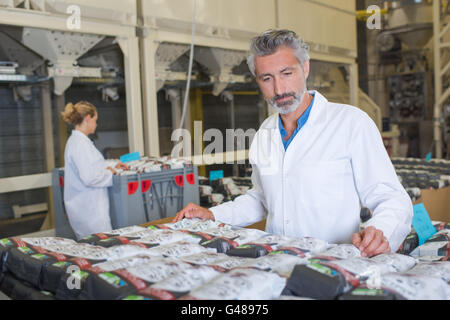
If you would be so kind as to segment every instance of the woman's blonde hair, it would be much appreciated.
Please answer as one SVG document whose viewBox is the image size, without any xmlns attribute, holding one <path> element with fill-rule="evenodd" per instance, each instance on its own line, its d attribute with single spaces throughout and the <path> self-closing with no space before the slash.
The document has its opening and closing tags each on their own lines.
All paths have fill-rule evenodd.
<svg viewBox="0 0 450 320">
<path fill-rule="evenodd" d="M 61 113 L 63 120 L 67 123 L 75 126 L 81 124 L 86 116 L 89 115 L 93 118 L 97 112 L 96 107 L 90 103 L 86 101 L 81 101 L 73 105 L 72 103 L 68 103 L 65 108 L 64 112 Z"/>
</svg>

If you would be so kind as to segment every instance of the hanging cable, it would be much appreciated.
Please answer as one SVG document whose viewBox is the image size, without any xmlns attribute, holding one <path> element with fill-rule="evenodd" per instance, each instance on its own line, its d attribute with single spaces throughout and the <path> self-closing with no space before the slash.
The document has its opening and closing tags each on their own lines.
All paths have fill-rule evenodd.
<svg viewBox="0 0 450 320">
<path fill-rule="evenodd" d="M 196 10 L 197 0 L 193 0 L 194 2 L 193 14 L 192 21 L 192 34 L 191 38 L 190 51 L 189 64 L 187 78 L 186 88 L 183 105 L 181 121 L 180 122 L 179 128 L 181 129 L 183 128 L 186 114 L 187 104 L 189 98 L 190 84 L 191 80 L 192 70 L 194 51 L 195 33 L 196 21 L 195 22 L 196 16 Z"/>
</svg>

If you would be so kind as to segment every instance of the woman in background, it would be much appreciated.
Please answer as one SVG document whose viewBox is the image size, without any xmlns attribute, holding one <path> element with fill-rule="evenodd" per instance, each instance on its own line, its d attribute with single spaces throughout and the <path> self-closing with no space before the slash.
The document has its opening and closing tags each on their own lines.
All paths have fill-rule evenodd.
<svg viewBox="0 0 450 320">
<path fill-rule="evenodd" d="M 117 173 L 104 158 L 87 136 L 96 132 L 98 114 L 96 108 L 90 103 L 83 100 L 74 105 L 70 103 L 66 105 L 65 111 L 61 113 L 64 121 L 74 126 L 72 133 L 67 142 L 65 149 L 65 169 L 64 202 L 69 221 L 78 240 L 90 234 L 109 231 L 112 229 L 109 211 L 109 201 L 107 188 L 113 185 L 112 176 Z M 114 167 L 118 169 L 129 169 L 125 164 L 119 163 Z"/>
</svg>

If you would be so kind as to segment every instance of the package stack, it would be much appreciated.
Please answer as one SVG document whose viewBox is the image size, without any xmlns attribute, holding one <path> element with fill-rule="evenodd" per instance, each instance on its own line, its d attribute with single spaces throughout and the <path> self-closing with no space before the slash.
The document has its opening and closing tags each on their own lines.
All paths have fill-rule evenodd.
<svg viewBox="0 0 450 320">
<path fill-rule="evenodd" d="M 174 169 L 179 169 L 192 167 L 192 161 L 186 160 L 179 158 L 172 158 L 169 156 L 165 156 L 163 157 L 143 157 L 139 160 L 130 161 L 130 162 L 125 163 L 129 166 L 129 170 L 120 169 L 116 169 L 117 175 L 131 175 L 144 173 L 155 172 L 159 172 Z M 107 160 L 109 166 L 114 167 L 120 160 L 115 159 Z"/>
<path fill-rule="evenodd" d="M 199 176 L 199 182 L 200 202 L 201 206 L 208 208 L 221 204 L 228 201 L 232 201 L 239 196 L 245 194 L 252 186 L 251 177 L 228 177 L 215 180 L 211 181 L 208 178 Z"/>
<path fill-rule="evenodd" d="M 436 224 L 440 231 L 428 242 L 440 244 L 417 247 L 411 254 L 384 254 L 371 258 L 362 258 L 357 248 L 350 244 L 331 244 L 326 241 L 309 237 L 295 238 L 270 234 L 260 230 L 234 227 L 217 221 L 194 219 L 185 219 L 178 222 L 156 225 L 149 227 L 133 226 L 89 236 L 76 242 L 68 239 L 47 237 L 41 238 L 8 238 L 0 240 L 0 291 L 14 299 L 58 299 L 169 300 L 180 299 L 255 300 L 308 298 L 313 299 L 430 299 L 445 300 L 450 298 L 450 262 L 446 261 L 449 250 L 444 250 L 443 241 L 448 246 L 448 224 Z"/>
<path fill-rule="evenodd" d="M 392 162 L 400 181 L 410 196 L 413 201 L 417 201 L 421 195 L 421 190 L 426 189 L 441 189 L 450 186 L 450 161 L 446 160 L 438 160 L 434 159 L 427 161 L 423 159 L 409 158 L 392 158 Z"/>
</svg>

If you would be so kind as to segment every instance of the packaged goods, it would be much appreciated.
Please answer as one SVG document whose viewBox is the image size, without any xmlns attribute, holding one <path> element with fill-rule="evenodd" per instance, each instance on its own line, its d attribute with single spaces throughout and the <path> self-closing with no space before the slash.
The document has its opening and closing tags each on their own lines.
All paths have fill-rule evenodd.
<svg viewBox="0 0 450 320">
<path fill-rule="evenodd" d="M 58 238 L 59 237 L 23 238 L 14 237 L 10 238 L 6 238 L 0 239 L 0 272 L 6 272 L 6 267 L 5 262 L 7 258 L 8 252 L 10 248 L 39 246 L 53 244 L 73 244 L 76 242 L 70 239 Z"/>
<path fill-rule="evenodd" d="M 450 229 L 444 229 L 439 231 L 425 242 L 425 243 L 413 250 L 409 255 L 416 256 L 437 256 L 450 257 Z"/>
<path fill-rule="evenodd" d="M 190 255 L 202 252 L 215 252 L 215 250 L 210 249 L 194 243 L 185 241 L 180 241 L 172 243 L 148 249 L 148 254 L 156 256 L 165 257 L 178 258 L 183 256 Z"/>
<path fill-rule="evenodd" d="M 238 268 L 222 274 L 184 296 L 183 299 L 196 299 L 229 300 L 265 300 L 278 298 L 285 285 L 286 280 L 275 273 L 271 273 L 259 270 L 253 269 Z"/>
<path fill-rule="evenodd" d="M 419 246 L 419 239 L 418 235 L 415 230 L 411 226 L 411 232 L 410 232 L 402 243 L 397 251 L 397 253 L 405 254 L 408 255 L 415 249 Z"/>
<path fill-rule="evenodd" d="M 144 289 L 152 284 L 156 283 L 170 277 L 174 276 L 180 271 L 193 267 L 188 264 L 179 260 L 168 258 L 162 258 L 149 261 L 148 263 L 142 264 L 132 267 L 101 273 L 96 275 L 92 275 L 86 278 L 85 283 L 80 295 L 80 299 L 104 299 L 109 300 L 122 299 L 130 295 L 135 294 L 139 291 Z"/>
<path fill-rule="evenodd" d="M 164 224 L 173 230 L 179 230 L 181 229 L 194 232 L 200 232 L 209 229 L 222 227 L 229 229 L 232 227 L 229 225 L 227 225 L 219 221 L 215 221 L 204 219 L 195 218 L 193 219 L 184 219 L 179 221 L 175 223 L 170 223 Z"/>
<path fill-rule="evenodd" d="M 337 297 L 348 292 L 359 285 L 364 282 L 371 283 L 375 283 L 380 279 L 380 275 L 390 272 L 402 272 L 411 268 L 416 264 L 416 260 L 411 257 L 399 254 L 385 254 L 370 259 L 358 257 L 340 260 L 322 261 L 317 260 L 306 265 L 296 265 L 294 269 L 283 294 L 329 300 Z"/>
<path fill-rule="evenodd" d="M 158 258 L 143 254 L 136 255 L 119 259 L 95 264 L 86 268 L 80 269 L 82 268 L 76 269 L 72 272 L 65 272 L 61 277 L 59 281 L 55 296 L 57 299 L 68 300 L 78 299 L 79 296 L 84 287 L 86 280 L 89 276 L 120 269 L 131 267 L 142 264 L 148 263 L 150 261 Z"/>
<path fill-rule="evenodd" d="M 242 192 L 234 182 L 232 178 L 223 178 L 212 181 L 212 185 L 214 189 L 214 191 L 220 193 L 224 196 L 226 200 L 233 200 L 237 197 L 243 194 L 242 193 Z"/>
<path fill-rule="evenodd" d="M 71 275 L 73 280 L 81 281 L 84 270 L 89 269 L 93 265 L 99 263 L 107 261 L 105 260 L 93 260 L 77 257 L 79 258 L 70 258 L 64 261 L 60 261 L 50 264 L 43 266 L 41 276 L 40 287 L 44 290 L 54 293 L 56 293 L 59 286 L 61 286 L 61 279 L 64 279 L 64 286 L 67 286 L 67 278 L 64 278 L 65 276 L 70 277 Z"/>
<path fill-rule="evenodd" d="M 302 237 L 304 238 L 299 238 L 292 241 L 286 244 L 279 246 L 276 251 L 299 256 L 302 257 L 310 257 L 326 250 L 329 246 L 328 242 L 323 240 L 310 237 Z"/>
<path fill-rule="evenodd" d="M 260 230 L 254 229 L 237 229 L 236 228 L 229 230 L 224 230 L 217 233 L 216 230 L 210 229 L 203 232 L 214 236 L 214 238 L 210 240 L 202 242 L 201 245 L 205 247 L 215 249 L 219 253 L 227 253 L 231 249 L 243 244 L 253 241 L 267 234 L 266 232 Z"/>
<path fill-rule="evenodd" d="M 442 278 L 423 275 L 406 274 L 398 273 L 389 273 L 381 276 L 379 288 L 373 288 L 365 289 L 357 288 L 341 298 L 343 300 L 359 298 L 363 295 L 365 299 L 369 295 L 372 299 L 381 298 L 394 300 L 449 300 L 449 294 L 448 285 Z"/>
<path fill-rule="evenodd" d="M 450 228 L 450 223 L 443 222 L 437 221 L 432 221 L 432 223 L 436 230 L 436 232 L 446 229 L 449 230 Z"/>
<path fill-rule="evenodd" d="M 186 294 L 204 284 L 220 274 L 212 268 L 204 266 L 200 266 L 183 270 L 170 277 L 156 283 L 140 291 L 135 295 L 125 297 L 124 300 L 130 300 L 143 299 L 141 297 L 162 300 L 174 300 Z"/>
<path fill-rule="evenodd" d="M 415 258 L 417 258 L 419 262 L 425 262 L 442 261 L 450 261 L 450 257 L 448 256 L 419 256 Z"/>
<path fill-rule="evenodd" d="M 49 264 L 43 266 L 40 285 L 43 289 L 54 293 L 60 287 L 62 282 L 64 286 L 68 277 L 79 277 L 78 281 L 83 281 L 87 275 L 86 271 L 96 265 L 108 261 L 112 261 L 146 253 L 147 249 L 132 245 L 115 246 L 108 248 L 84 244 L 78 244 L 74 247 L 65 249 L 60 248 L 60 251 L 69 252 L 71 253 L 71 257 L 64 261 L 60 261 Z M 75 270 L 77 273 L 72 274 L 71 270 Z M 92 250 L 87 250 L 87 246 L 92 248 Z M 72 292 L 76 295 L 77 290 Z"/>
<path fill-rule="evenodd" d="M 366 284 L 363 284 L 340 296 L 337 300 L 405 300 L 403 297 L 391 291 L 385 289 L 368 287 Z"/>
<path fill-rule="evenodd" d="M 4 239 L 0 239 L 0 273 L 3 273 L 7 271 L 6 268 L 5 262 L 8 254 L 9 249 L 14 247 L 27 246 L 27 243 L 26 243 L 19 238 L 2 238 Z"/>
<path fill-rule="evenodd" d="M 243 266 L 248 263 L 251 263 L 254 259 L 242 257 L 234 257 L 225 255 L 225 257 L 223 258 L 208 264 L 210 266 L 221 272 L 226 272 L 235 268 L 237 268 Z"/>
<path fill-rule="evenodd" d="M 211 186 L 203 185 L 199 185 L 200 198 L 201 197 L 202 197 L 210 195 L 213 193 L 213 188 Z"/>
<path fill-rule="evenodd" d="M 273 251 L 282 246 L 288 246 L 297 239 L 289 237 L 269 234 L 260 238 L 231 249 L 226 253 L 231 256 L 239 256 L 253 258 L 257 258 L 267 254 Z"/>
<path fill-rule="evenodd" d="M 311 260 L 327 260 L 344 259 L 348 259 L 356 257 L 361 257 L 360 249 L 356 248 L 353 244 L 338 244 L 340 245 L 333 246 L 330 248 L 312 257 Z"/>
<path fill-rule="evenodd" d="M 210 207 L 217 206 L 221 204 L 225 201 L 225 198 L 223 194 L 217 193 L 211 193 L 213 194 L 200 196 L 200 202 L 201 206 L 207 207 L 209 208 Z"/>
<path fill-rule="evenodd" d="M 209 265 L 221 260 L 227 259 L 228 256 L 222 253 L 217 253 L 211 252 L 207 251 L 209 252 L 202 252 L 195 254 L 180 257 L 179 259 L 185 262 L 195 265 Z"/>
<path fill-rule="evenodd" d="M 100 240 L 96 242 L 95 241 L 95 245 L 103 247 L 108 248 L 121 245 L 128 244 L 133 241 L 139 239 L 139 237 L 134 237 L 118 236 L 115 236 Z"/>
<path fill-rule="evenodd" d="M 410 270 L 405 273 L 411 274 L 428 276 L 432 276 L 442 278 L 445 282 L 450 282 L 450 263 L 445 261 L 435 261 L 431 262 L 423 262 L 419 263 L 414 267 Z"/>
<path fill-rule="evenodd" d="M 15 248 L 10 248 L 5 264 L 7 270 L 19 279 L 26 281 L 37 288 L 41 287 L 41 276 L 43 268 L 53 263 L 61 261 L 65 261 L 70 257 L 60 254 L 50 252 L 37 246 L 30 246 L 28 247 L 22 246 Z"/>
<path fill-rule="evenodd" d="M 157 230 L 154 230 L 149 234 L 131 242 L 131 244 L 138 244 L 136 243 L 145 244 L 149 248 L 155 247 L 172 243 L 185 240 L 191 242 L 196 242 L 189 234 L 181 231 L 172 230 L 168 229 L 161 229 Z"/>
<path fill-rule="evenodd" d="M 55 300 L 55 297 L 49 292 L 39 290 L 23 281 L 16 278 L 10 273 L 6 273 L 4 277 L 4 281 L 0 285 L 0 290 L 10 298 L 14 300 Z"/>
<path fill-rule="evenodd" d="M 307 258 L 301 258 L 297 256 L 281 253 L 273 254 L 262 256 L 258 258 L 249 260 L 249 262 L 245 263 L 240 267 L 247 267 L 254 268 L 265 271 L 269 272 L 273 272 L 285 278 L 289 278 L 292 272 L 293 268 L 297 265 L 306 264 L 309 262 Z"/>
<path fill-rule="evenodd" d="M 99 241 L 105 240 L 112 237 L 117 237 L 124 236 L 128 234 L 134 233 L 147 230 L 148 229 L 140 226 L 128 226 L 130 227 L 126 227 L 109 231 L 109 232 L 93 234 L 79 240 L 77 241 L 80 243 L 85 243 L 92 244 L 96 245 Z"/>
</svg>

